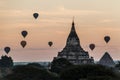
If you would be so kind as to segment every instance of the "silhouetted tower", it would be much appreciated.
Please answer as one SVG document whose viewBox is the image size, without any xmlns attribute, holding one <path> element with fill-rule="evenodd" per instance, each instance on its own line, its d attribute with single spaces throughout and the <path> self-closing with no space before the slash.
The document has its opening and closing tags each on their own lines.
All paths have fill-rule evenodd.
<svg viewBox="0 0 120 80">
<path fill-rule="evenodd" d="M 102 57 L 98 63 L 99 64 L 110 67 L 115 67 L 115 63 L 112 58 L 108 52 L 105 52 L 105 53 Z"/>
<path fill-rule="evenodd" d="M 58 53 L 58 56 L 54 59 L 60 58 L 64 58 L 68 59 L 71 63 L 78 64 L 90 64 L 94 63 L 94 61 L 93 57 L 89 58 L 89 56 L 88 52 L 84 51 L 80 44 L 80 41 L 75 29 L 75 24 L 73 19 L 71 30 L 67 39 L 66 44 L 66 45 L 62 51 Z"/>
</svg>

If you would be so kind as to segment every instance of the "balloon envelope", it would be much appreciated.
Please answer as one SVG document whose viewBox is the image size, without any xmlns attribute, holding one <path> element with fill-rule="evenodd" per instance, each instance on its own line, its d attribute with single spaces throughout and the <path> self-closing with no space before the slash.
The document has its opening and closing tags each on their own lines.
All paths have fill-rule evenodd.
<svg viewBox="0 0 120 80">
<path fill-rule="evenodd" d="M 53 43 L 52 41 L 49 41 L 48 44 L 50 47 L 54 44 Z"/>
<path fill-rule="evenodd" d="M 34 13 L 33 15 L 35 19 L 37 19 L 39 15 L 38 13 Z"/>
<path fill-rule="evenodd" d="M 104 39 L 107 44 L 110 40 L 110 37 L 109 36 L 105 36 Z"/>
<path fill-rule="evenodd" d="M 25 38 L 27 36 L 28 32 L 24 30 L 24 31 L 21 32 L 22 36 Z"/>
<path fill-rule="evenodd" d="M 23 48 L 26 46 L 27 42 L 25 41 L 21 41 L 21 43 L 20 43 Z"/>
<path fill-rule="evenodd" d="M 4 50 L 7 54 L 10 52 L 10 47 L 5 47 Z"/>
<path fill-rule="evenodd" d="M 95 46 L 95 44 L 90 44 L 89 47 L 91 50 L 94 50 Z"/>
</svg>

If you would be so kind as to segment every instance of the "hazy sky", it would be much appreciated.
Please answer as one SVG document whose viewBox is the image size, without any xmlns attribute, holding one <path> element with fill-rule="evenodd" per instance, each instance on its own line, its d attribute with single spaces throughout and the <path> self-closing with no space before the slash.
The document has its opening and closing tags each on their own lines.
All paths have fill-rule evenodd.
<svg viewBox="0 0 120 80">
<path fill-rule="evenodd" d="M 57 56 L 58 52 L 62 50 L 66 44 L 66 40 L 70 31 L 73 15 L 75 18 L 75 24 L 77 33 L 80 39 L 81 47 L 82 45 L 83 49 L 89 52 L 90 56 L 93 56 L 95 60 L 99 60 L 106 51 L 110 53 L 114 60 L 119 60 L 120 58 L 120 0 L 0 0 L 0 51 L 0 55 L 6 55 L 4 51 L 4 47 L 8 46 L 11 47 L 11 51 L 8 55 L 12 57 L 14 61 L 50 61 L 54 58 L 53 57 Z M 29 34 L 28 35 L 25 39 L 21 36 L 21 31 L 23 30 L 27 30 Z M 27 45 L 24 49 L 21 46 L 19 41 L 26 40 L 28 44 Z M 95 43 L 96 44 L 96 48 L 92 52 L 89 48 L 89 44 L 91 43 Z M 105 43 L 104 38 L 105 35 L 109 35 L 111 38 L 110 42 L 107 44 Z M 35 12 L 39 13 L 39 18 L 35 20 L 32 15 Z M 51 47 L 48 46 L 48 41 L 53 41 L 54 45 Z"/>
</svg>

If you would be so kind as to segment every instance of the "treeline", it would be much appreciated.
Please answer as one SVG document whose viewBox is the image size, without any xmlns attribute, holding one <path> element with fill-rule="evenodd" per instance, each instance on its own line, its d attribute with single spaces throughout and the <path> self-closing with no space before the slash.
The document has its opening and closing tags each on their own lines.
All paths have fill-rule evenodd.
<svg viewBox="0 0 120 80">
<path fill-rule="evenodd" d="M 3 79 L 0 79 L 1 80 L 120 80 L 120 75 L 118 71 L 113 68 L 109 68 L 101 65 L 92 64 L 94 65 L 74 65 L 70 63 L 70 62 L 63 58 L 54 60 L 53 61 L 51 64 L 51 68 L 49 69 L 44 68 L 44 67 L 37 63 L 31 63 L 27 65 L 15 66 L 12 68 L 11 73 L 3 77 Z"/>
</svg>

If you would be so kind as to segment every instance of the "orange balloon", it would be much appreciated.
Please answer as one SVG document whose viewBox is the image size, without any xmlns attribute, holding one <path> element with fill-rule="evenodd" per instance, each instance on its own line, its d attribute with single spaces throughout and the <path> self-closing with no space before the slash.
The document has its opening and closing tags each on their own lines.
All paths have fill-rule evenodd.
<svg viewBox="0 0 120 80">
<path fill-rule="evenodd" d="M 48 44 L 50 47 L 54 44 L 53 43 L 52 41 L 49 41 Z"/>
<path fill-rule="evenodd" d="M 94 50 L 95 46 L 95 44 L 90 44 L 89 47 L 91 50 Z"/>
</svg>

